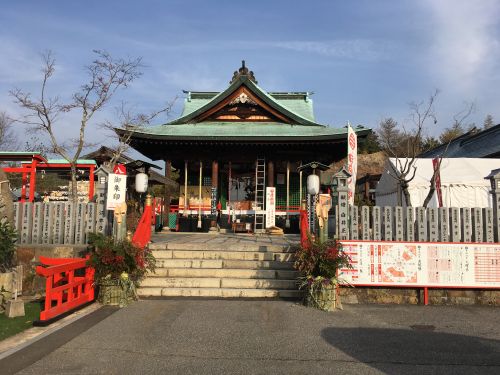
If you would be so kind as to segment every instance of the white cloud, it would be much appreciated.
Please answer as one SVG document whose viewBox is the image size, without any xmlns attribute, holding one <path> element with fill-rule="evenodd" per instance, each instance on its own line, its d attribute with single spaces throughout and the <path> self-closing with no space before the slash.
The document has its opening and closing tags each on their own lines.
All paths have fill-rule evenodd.
<svg viewBox="0 0 500 375">
<path fill-rule="evenodd" d="M 500 9 L 500 2 L 493 0 L 470 1 L 466 0 L 428 0 L 424 3 L 431 16 L 431 28 L 427 31 L 431 44 L 426 63 L 428 68 L 438 83 L 445 89 L 467 93 L 484 85 L 488 79 L 494 78 L 498 79 L 498 63 L 500 56 L 499 23 Z"/>
<path fill-rule="evenodd" d="M 350 59 L 369 60 L 378 60 L 387 56 L 387 52 L 392 48 L 388 42 L 376 42 L 372 40 L 362 39 L 354 39 L 352 40 L 318 41 L 294 41 L 272 42 L 264 43 L 270 46 L 300 52 L 311 53 L 331 57 Z"/>
</svg>

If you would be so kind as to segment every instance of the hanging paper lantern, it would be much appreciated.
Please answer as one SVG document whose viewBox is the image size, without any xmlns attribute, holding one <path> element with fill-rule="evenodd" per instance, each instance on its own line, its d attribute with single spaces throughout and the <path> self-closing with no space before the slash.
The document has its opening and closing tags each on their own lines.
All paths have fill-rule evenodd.
<svg viewBox="0 0 500 375">
<path fill-rule="evenodd" d="M 143 193 L 147 192 L 148 186 L 148 175 L 144 173 L 138 173 L 135 177 L 135 190 L 139 193 Z"/>
<path fill-rule="evenodd" d="M 315 195 L 319 193 L 320 189 L 320 183 L 319 176 L 315 175 L 309 175 L 307 179 L 307 190 L 308 194 L 313 195 Z"/>
</svg>

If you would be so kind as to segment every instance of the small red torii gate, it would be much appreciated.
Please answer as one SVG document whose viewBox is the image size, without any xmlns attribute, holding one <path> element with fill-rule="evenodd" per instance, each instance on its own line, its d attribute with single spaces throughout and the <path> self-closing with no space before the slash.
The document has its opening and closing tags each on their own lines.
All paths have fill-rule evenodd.
<svg viewBox="0 0 500 375">
<path fill-rule="evenodd" d="M 21 203 L 26 201 L 26 186 L 28 175 L 29 173 L 29 185 L 30 187 L 28 201 L 33 203 L 36 183 L 36 169 L 60 169 L 71 168 L 71 164 L 66 162 L 60 162 L 59 160 L 55 162 L 50 162 L 43 157 L 40 153 L 34 152 L 0 152 L 0 161 L 16 161 L 22 163 L 20 167 L 3 167 L 4 172 L 9 173 L 22 173 Z M 76 167 L 80 169 L 89 169 L 89 201 L 94 197 L 94 173 L 96 166 L 95 162 L 93 163 L 77 163 Z"/>
</svg>

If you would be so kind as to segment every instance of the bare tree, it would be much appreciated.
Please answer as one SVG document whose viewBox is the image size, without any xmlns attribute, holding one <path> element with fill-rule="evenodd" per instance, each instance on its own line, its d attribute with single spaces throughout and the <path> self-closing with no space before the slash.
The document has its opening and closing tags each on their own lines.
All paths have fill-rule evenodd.
<svg viewBox="0 0 500 375">
<path fill-rule="evenodd" d="M 434 194 L 436 190 L 436 183 L 437 178 L 440 173 L 442 160 L 446 155 L 449 147 L 452 140 L 456 138 L 456 137 L 447 140 L 446 146 L 442 154 L 437 157 L 436 165 L 434 167 L 432 176 L 430 180 L 430 186 L 429 191 L 423 203 L 423 207 L 427 207 Z M 454 117 L 454 122 L 453 127 L 457 129 L 463 129 L 465 120 L 473 113 L 475 107 L 474 103 L 467 103 L 466 108 L 458 113 Z"/>
<path fill-rule="evenodd" d="M 454 115 L 453 119 L 453 123 L 451 127 L 445 129 L 439 137 L 442 144 L 448 144 L 454 139 L 462 135 L 467 131 L 474 130 L 474 124 L 465 124 L 465 120 L 475 111 L 475 102 L 465 103 L 465 108 L 461 111 Z"/>
<path fill-rule="evenodd" d="M 14 120 L 8 116 L 6 112 L 2 111 L 0 114 L 0 150 L 5 151 L 17 151 L 19 148 L 19 140 L 12 127 Z"/>
<path fill-rule="evenodd" d="M 26 111 L 26 115 L 17 121 L 29 125 L 33 130 L 43 132 L 49 137 L 53 152 L 64 158 L 71 166 L 71 178 L 72 184 L 71 195 L 73 200 L 77 201 L 76 168 L 77 161 L 86 143 L 86 129 L 93 116 L 109 102 L 118 89 L 128 87 L 130 83 L 140 76 L 141 59 L 115 59 L 108 52 L 95 50 L 96 59 L 85 68 L 90 80 L 81 86 L 80 90 L 72 95 L 72 100 L 63 104 L 57 96 L 49 97 L 47 90 L 47 86 L 55 71 L 55 59 L 50 51 L 42 55 L 43 65 L 42 71 L 43 75 L 39 98 L 33 99 L 31 94 L 18 89 L 10 91 L 16 103 Z M 78 111 L 80 115 L 79 123 L 74 127 L 78 129 L 78 136 L 68 142 L 61 141 L 57 136 L 55 125 L 62 116 L 70 111 Z"/>
<path fill-rule="evenodd" d="M 169 115 L 175 103 L 178 98 L 176 96 L 174 99 L 167 103 L 160 109 L 147 114 L 141 113 L 137 114 L 128 109 L 124 103 L 117 109 L 118 124 L 108 120 L 101 124 L 102 128 L 112 133 L 113 136 L 118 135 L 117 143 L 113 148 L 113 154 L 112 158 L 109 162 L 110 166 L 114 166 L 121 156 L 127 152 L 130 147 L 130 142 L 134 132 L 139 131 L 150 125 L 159 115 Z"/>
<path fill-rule="evenodd" d="M 437 89 L 429 98 L 426 102 L 410 103 L 410 112 L 411 128 L 407 129 L 404 127 L 395 134 L 402 135 L 396 144 L 394 140 L 386 138 L 381 140 L 386 155 L 395 159 L 395 165 L 391 164 L 392 171 L 389 171 L 389 175 L 396 180 L 404 197 L 406 206 L 411 206 L 411 198 L 408 191 L 409 183 L 414 179 L 416 172 L 416 168 L 415 163 L 417 155 L 421 153 L 425 138 L 425 129 L 428 122 L 437 123 L 434 111 L 434 104 L 438 93 Z M 402 205 L 402 197 L 398 193 L 398 204 Z M 394 136 L 393 132 L 389 132 L 386 137 Z M 379 133 L 379 137 L 382 138 L 383 134 Z"/>
</svg>

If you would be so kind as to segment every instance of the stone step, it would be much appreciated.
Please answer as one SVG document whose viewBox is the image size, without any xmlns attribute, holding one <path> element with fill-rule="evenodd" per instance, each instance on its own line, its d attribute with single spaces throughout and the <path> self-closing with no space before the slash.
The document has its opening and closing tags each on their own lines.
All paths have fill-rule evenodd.
<svg viewBox="0 0 500 375">
<path fill-rule="evenodd" d="M 303 292 L 298 290 L 284 290 L 262 289 L 256 289 L 212 288 L 171 288 L 149 287 L 142 287 L 138 289 L 138 295 L 144 297 L 162 296 L 165 297 L 207 297 L 230 298 L 300 298 L 303 296 Z"/>
<path fill-rule="evenodd" d="M 242 260 L 265 261 L 294 261 L 294 253 L 283 253 L 261 252 L 247 252 L 212 250 L 191 250 L 193 251 L 185 250 L 162 250 L 153 252 L 154 256 L 159 259 L 193 259 L 222 260 Z"/>
<path fill-rule="evenodd" d="M 199 251 L 203 250 L 222 251 L 258 252 L 273 252 L 277 253 L 288 252 L 295 252 L 289 245 L 262 245 L 249 243 L 249 244 L 242 243 L 234 244 L 224 244 L 224 242 L 214 243 L 199 242 L 181 243 L 169 242 L 171 243 L 163 242 L 149 244 L 149 249 L 154 251 L 173 250 L 182 250 Z"/>
<path fill-rule="evenodd" d="M 156 268 L 155 273 L 147 276 L 152 277 L 181 277 L 194 278 L 198 277 L 205 278 L 233 278 L 256 279 L 288 279 L 288 280 L 297 278 L 299 274 L 297 271 L 286 270 L 260 269 L 235 269 L 213 268 Z"/>
<path fill-rule="evenodd" d="M 212 278 L 206 277 L 194 278 L 159 277 L 149 276 L 141 282 L 141 287 L 176 288 L 225 288 L 248 289 L 297 289 L 297 280 L 264 279 L 249 279 L 227 278 Z"/>
<path fill-rule="evenodd" d="M 262 269 L 285 270 L 293 270 L 293 262 L 265 261 L 243 260 L 222 260 L 184 259 L 173 259 L 157 258 L 156 263 L 157 269 L 162 268 L 208 268 L 215 269 L 213 268 L 236 269 Z"/>
</svg>

